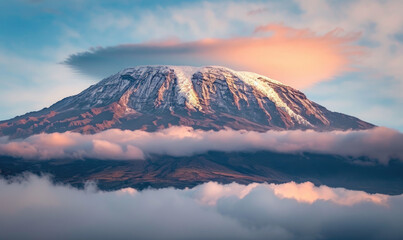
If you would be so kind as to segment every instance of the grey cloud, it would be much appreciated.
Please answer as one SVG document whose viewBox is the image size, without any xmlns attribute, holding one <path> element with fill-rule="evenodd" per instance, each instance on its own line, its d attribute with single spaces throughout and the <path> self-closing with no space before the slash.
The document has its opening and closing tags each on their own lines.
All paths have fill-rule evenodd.
<svg viewBox="0 0 403 240">
<path fill-rule="evenodd" d="M 246 186 L 237 184 L 222 185 L 212 182 L 189 189 L 180 190 L 171 188 L 156 190 L 150 189 L 139 192 L 133 189 L 124 189 L 114 192 L 97 191 L 92 184 L 84 190 L 79 190 L 63 185 L 54 185 L 46 178 L 27 176 L 25 181 L 20 179 L 11 181 L 0 180 L 0 238 L 5 239 L 217 239 L 403 239 L 403 230 L 400 225 L 403 219 L 403 196 L 374 195 L 342 189 L 332 189 L 324 186 L 314 187 L 310 183 L 281 185 L 265 184 L 251 184 Z M 311 194 L 316 200 L 309 202 L 299 201 L 297 197 Z M 360 199 L 352 204 L 343 204 L 332 200 L 337 199 Z M 367 199 L 375 196 L 383 198 L 381 203 Z M 280 195 L 278 190 L 284 194 L 294 193 L 287 197 Z"/>
<path fill-rule="evenodd" d="M 102 78 L 113 74 L 120 71 L 125 68 L 141 65 L 188 65 L 192 66 L 213 65 L 220 65 L 224 63 L 200 56 L 205 49 L 200 48 L 197 43 L 185 43 L 183 44 L 168 45 L 148 44 L 129 44 L 110 47 L 101 47 L 93 48 L 88 51 L 71 55 L 64 63 L 85 74 L 88 75 Z M 214 49 L 208 48 L 208 52 Z"/>
</svg>

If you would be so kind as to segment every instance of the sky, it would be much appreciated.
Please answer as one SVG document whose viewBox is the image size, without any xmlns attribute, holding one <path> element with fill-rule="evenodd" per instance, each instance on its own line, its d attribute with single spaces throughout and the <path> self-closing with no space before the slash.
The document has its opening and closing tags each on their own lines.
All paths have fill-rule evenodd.
<svg viewBox="0 0 403 240">
<path fill-rule="evenodd" d="M 236 69 L 256 72 L 277 80 L 303 91 L 307 97 L 331 110 L 356 116 L 371 123 L 403 131 L 403 67 L 403 17 L 401 13 L 403 2 L 399 0 L 364 0 L 340 1 L 330 0 L 238 1 L 234 0 L 214 1 L 191 1 L 119 0 L 115 1 L 97 0 L 18 0 L 12 1 L 0 0 L 0 119 L 4 120 L 48 106 L 65 97 L 76 94 L 105 77 L 128 66 L 153 64 L 188 65 L 222 65 Z"/>
</svg>

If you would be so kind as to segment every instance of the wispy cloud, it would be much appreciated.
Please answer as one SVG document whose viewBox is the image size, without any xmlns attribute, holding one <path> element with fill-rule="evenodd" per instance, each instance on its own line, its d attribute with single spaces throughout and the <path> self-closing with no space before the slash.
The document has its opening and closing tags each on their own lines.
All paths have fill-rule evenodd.
<svg viewBox="0 0 403 240">
<path fill-rule="evenodd" d="M 53 239 L 62 237 L 64 239 L 126 239 L 130 238 L 143 239 L 313 239 L 327 239 L 402 239 L 403 231 L 400 225 L 403 214 L 403 196 L 390 196 L 322 186 L 316 187 L 309 182 L 298 184 L 292 182 L 285 184 L 260 184 L 240 185 L 235 183 L 224 185 L 211 182 L 183 190 L 168 188 L 156 190 L 151 189 L 140 191 L 128 188 L 112 192 L 97 191 L 95 185 L 89 183 L 85 190 L 78 190 L 66 185 L 53 185 L 49 179 L 32 176 L 28 176 L 24 179 L 0 180 L 0 237 L 4 239 Z"/>
<path fill-rule="evenodd" d="M 0 138 L 0 154 L 31 159 L 85 158 L 129 160 L 143 159 L 149 154 L 166 154 L 172 156 L 188 156 L 209 151 L 218 151 L 231 152 L 265 150 L 278 152 L 295 153 L 306 152 L 334 154 L 357 157 L 366 156 L 376 161 L 387 164 L 390 159 L 398 159 L 403 160 L 403 134 L 390 129 L 379 127 L 369 130 L 351 131 L 316 132 L 311 130 L 305 131 L 298 130 L 292 131 L 269 131 L 264 133 L 248 131 L 237 131 L 229 129 L 218 131 L 209 131 L 195 130 L 189 127 L 172 127 L 158 132 L 149 132 L 138 130 L 133 131 L 114 129 L 109 130 L 92 135 L 87 135 L 71 132 L 34 135 L 25 139 L 9 140 L 5 137 Z"/>
</svg>

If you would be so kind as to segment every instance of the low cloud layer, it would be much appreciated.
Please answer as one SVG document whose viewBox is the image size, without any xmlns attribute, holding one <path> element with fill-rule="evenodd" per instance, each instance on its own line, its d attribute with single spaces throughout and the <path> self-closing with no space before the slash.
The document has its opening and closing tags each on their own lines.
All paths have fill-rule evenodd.
<svg viewBox="0 0 403 240">
<path fill-rule="evenodd" d="M 30 175 L 23 180 L 15 178 L 12 182 L 0 179 L 0 238 L 5 239 L 403 239 L 403 230 L 400 225 L 403 219 L 403 195 L 391 196 L 354 191 L 339 188 L 335 189 L 324 186 L 316 187 L 309 182 L 298 184 L 292 182 L 278 185 L 272 184 L 259 184 L 241 185 L 234 183 L 226 185 L 209 182 L 191 189 L 180 190 L 171 188 L 139 191 L 129 188 L 113 192 L 96 191 L 96 186 L 89 184 L 84 191 L 61 185 L 54 185 L 46 178 L 41 178 Z"/>
<path fill-rule="evenodd" d="M 114 129 L 109 130 L 92 135 L 86 135 L 71 132 L 34 135 L 25 139 L 10 140 L 6 137 L 0 137 L 0 155 L 19 157 L 30 159 L 87 158 L 124 160 L 139 160 L 144 159 L 150 154 L 155 154 L 175 156 L 189 156 L 210 151 L 234 152 L 264 150 L 288 153 L 297 153 L 306 152 L 330 154 L 335 154 L 345 156 L 359 157 L 364 156 L 385 164 L 391 159 L 403 160 L 403 134 L 397 131 L 381 127 L 374 128 L 369 130 L 350 131 L 317 132 L 312 130 L 274 131 L 261 132 L 243 131 L 237 131 L 229 129 L 218 131 L 209 131 L 195 130 L 189 127 L 173 127 L 155 132 L 149 132 L 138 130 L 133 131 Z"/>
<path fill-rule="evenodd" d="M 103 77 L 113 74 L 124 68 L 139 65 L 191 65 L 195 66 L 210 65 L 220 65 L 240 70 L 256 72 L 278 80 L 294 87 L 301 88 L 309 86 L 317 82 L 327 80 L 345 71 L 351 70 L 350 66 L 356 57 L 362 55 L 362 48 L 352 44 L 360 36 L 356 34 L 346 34 L 339 30 L 331 31 L 324 35 L 319 35 L 307 29 L 295 29 L 279 24 L 271 24 L 256 28 L 254 37 L 223 39 L 207 39 L 191 42 L 167 41 L 163 42 L 136 44 L 127 44 L 104 48 L 95 48 L 89 51 L 73 55 L 67 59 L 66 63 L 82 72 L 92 76 Z M 270 37 L 262 33 L 270 33 Z"/>
</svg>

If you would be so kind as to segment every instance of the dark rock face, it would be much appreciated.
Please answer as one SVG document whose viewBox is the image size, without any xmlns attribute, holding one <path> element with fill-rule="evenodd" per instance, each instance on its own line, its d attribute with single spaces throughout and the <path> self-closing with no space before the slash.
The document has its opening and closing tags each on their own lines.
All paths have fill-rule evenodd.
<svg viewBox="0 0 403 240">
<path fill-rule="evenodd" d="M 94 133 L 111 128 L 115 128 L 135 130 L 140 129 L 151 131 L 175 125 L 183 125 L 206 130 L 219 130 L 225 127 L 258 131 L 296 129 L 312 129 L 320 131 L 356 129 L 365 129 L 373 127 L 373 125 L 347 115 L 330 111 L 306 98 L 303 93 L 279 82 L 257 74 L 245 72 L 239 72 L 221 67 L 204 67 L 200 68 L 167 66 L 146 66 L 126 69 L 97 83 L 77 95 L 66 98 L 49 107 L 36 112 L 32 112 L 7 121 L 0 122 L 0 136 L 5 135 L 15 138 L 41 133 L 73 131 L 83 133 Z"/>
</svg>

